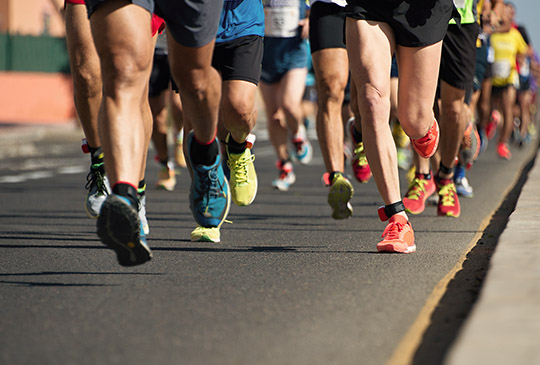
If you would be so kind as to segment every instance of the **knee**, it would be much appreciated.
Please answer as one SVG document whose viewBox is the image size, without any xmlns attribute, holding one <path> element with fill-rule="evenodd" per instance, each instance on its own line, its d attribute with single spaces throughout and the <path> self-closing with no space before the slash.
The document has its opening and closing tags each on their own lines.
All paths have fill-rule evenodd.
<svg viewBox="0 0 540 365">
<path fill-rule="evenodd" d="M 390 103 L 388 94 L 381 91 L 382 90 L 374 85 L 370 84 L 366 84 L 362 89 L 360 94 L 359 105 L 360 110 L 364 112 L 365 115 L 370 116 L 377 119 L 383 115 L 389 116 Z"/>
<path fill-rule="evenodd" d="M 148 80 L 149 74 L 149 69 L 151 65 L 151 58 L 139 57 L 123 56 L 119 54 L 114 56 L 102 63 L 103 83 L 103 92 L 110 95 L 116 94 L 119 90 L 133 88 L 144 89 Z"/>
<path fill-rule="evenodd" d="M 317 94 L 319 106 L 323 108 L 331 105 L 335 105 L 340 106 L 343 102 L 345 85 L 338 79 L 334 78 L 324 80 L 317 85 Z"/>
<path fill-rule="evenodd" d="M 411 138 L 415 139 L 423 137 L 431 127 L 434 119 L 433 108 L 425 106 L 424 107 L 410 108 L 402 108 L 398 107 L 398 117 L 403 129 L 407 135 Z"/>
</svg>

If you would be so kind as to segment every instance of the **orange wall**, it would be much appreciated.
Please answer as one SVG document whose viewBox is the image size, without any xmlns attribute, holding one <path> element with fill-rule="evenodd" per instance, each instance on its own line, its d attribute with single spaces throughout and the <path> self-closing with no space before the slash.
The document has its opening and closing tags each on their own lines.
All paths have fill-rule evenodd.
<svg viewBox="0 0 540 365">
<path fill-rule="evenodd" d="M 73 88 L 71 76 L 57 73 L 40 73 L 0 72 L 0 122 L 35 123 L 65 123 L 73 121 L 76 116 L 73 98 Z"/>
<path fill-rule="evenodd" d="M 49 18 L 48 34 L 61 37 L 65 34 L 65 28 L 63 18 L 61 14 L 63 7 L 63 0 L 0 0 L 0 32 L 8 32 L 12 34 L 38 35 L 42 34 L 45 27 L 45 19 Z"/>
</svg>

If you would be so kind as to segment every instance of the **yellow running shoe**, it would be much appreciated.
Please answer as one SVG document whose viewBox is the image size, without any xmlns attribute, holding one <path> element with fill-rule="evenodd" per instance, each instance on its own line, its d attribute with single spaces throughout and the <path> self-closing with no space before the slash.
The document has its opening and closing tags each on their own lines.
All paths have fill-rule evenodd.
<svg viewBox="0 0 540 365">
<path fill-rule="evenodd" d="M 253 161 L 256 157 L 251 153 L 251 149 L 255 140 L 255 134 L 249 134 L 247 140 L 247 147 L 244 152 L 239 154 L 230 153 L 227 145 L 227 165 L 230 170 L 230 182 L 231 196 L 234 203 L 239 206 L 245 206 L 251 204 L 254 200 L 257 193 L 258 184 L 257 177 Z M 230 138 L 231 138 L 229 133 L 226 138 L 226 146 L 228 143 Z"/>
<path fill-rule="evenodd" d="M 220 242 L 220 232 L 219 227 L 207 227 L 197 226 L 191 233 L 191 241 L 196 242 L 211 242 L 216 243 Z"/>
<path fill-rule="evenodd" d="M 340 173 L 335 173 L 331 182 L 328 197 L 328 202 L 332 209 L 332 219 L 347 219 L 352 215 L 353 209 L 350 201 L 354 193 L 354 189 L 350 181 Z"/>
</svg>

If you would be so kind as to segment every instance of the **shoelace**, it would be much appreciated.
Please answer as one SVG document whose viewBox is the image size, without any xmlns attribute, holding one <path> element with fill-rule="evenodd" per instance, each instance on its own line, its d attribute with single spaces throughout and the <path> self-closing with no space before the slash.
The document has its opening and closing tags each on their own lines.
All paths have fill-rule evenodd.
<svg viewBox="0 0 540 365">
<path fill-rule="evenodd" d="M 400 234 L 403 230 L 405 225 L 400 222 L 391 222 L 385 229 L 381 237 L 387 240 L 395 240 L 400 239 Z"/>
<path fill-rule="evenodd" d="M 98 169 L 104 164 L 96 164 L 91 166 L 91 168 L 87 176 L 87 182 L 85 186 L 86 190 L 92 190 L 95 186 L 98 193 L 105 194 L 107 190 L 105 183 L 105 175 Z"/>
<path fill-rule="evenodd" d="M 256 155 L 250 155 L 250 157 L 241 156 L 238 160 L 233 160 L 229 159 L 227 162 L 229 169 L 234 172 L 237 185 L 238 184 L 243 184 L 247 183 L 248 179 L 248 163 L 254 161 Z"/>
<path fill-rule="evenodd" d="M 419 199 L 421 194 L 426 192 L 425 187 L 425 186 L 428 182 L 428 180 L 415 177 L 412 183 L 409 188 L 409 193 L 408 191 L 407 197 L 408 199 L 415 200 Z"/>
<path fill-rule="evenodd" d="M 365 154 L 364 147 L 362 142 L 355 144 L 354 155 L 358 162 L 358 166 L 364 166 L 368 163 L 367 158 Z"/>
<path fill-rule="evenodd" d="M 448 184 L 444 185 L 440 188 L 439 194 L 441 197 L 442 205 L 445 206 L 453 206 L 455 202 L 455 197 L 456 191 L 455 186 L 452 182 Z"/>
</svg>

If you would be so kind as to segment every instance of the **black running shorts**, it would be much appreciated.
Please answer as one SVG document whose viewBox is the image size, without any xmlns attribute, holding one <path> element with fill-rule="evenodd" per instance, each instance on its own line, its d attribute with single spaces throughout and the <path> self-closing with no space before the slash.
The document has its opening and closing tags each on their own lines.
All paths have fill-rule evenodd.
<svg viewBox="0 0 540 365">
<path fill-rule="evenodd" d="M 344 31 L 345 27 L 345 8 L 335 4 L 319 1 L 314 3 L 310 10 L 309 19 L 309 34 L 311 53 L 324 49 L 335 48 L 346 48 Z"/>
<path fill-rule="evenodd" d="M 232 80 L 243 80 L 258 85 L 261 75 L 261 67 L 263 55 L 263 37 L 256 35 L 249 35 L 229 41 L 215 44 L 214 54 L 213 55 L 212 66 L 220 72 L 223 81 Z"/>
<path fill-rule="evenodd" d="M 476 43 L 479 31 L 479 27 L 476 22 L 471 24 L 464 24 L 460 27 L 457 25 L 449 25 L 447 33 L 443 41 L 440 72 L 440 79 L 450 85 L 459 89 L 466 90 L 472 87 L 476 65 Z"/>
<path fill-rule="evenodd" d="M 434 44 L 442 40 L 445 34 L 451 17 L 456 15 L 452 0 L 348 0 L 348 4 L 346 7 L 346 16 L 354 19 L 375 21 L 386 23 L 393 29 L 397 45 L 408 47 L 422 47 Z"/>
<path fill-rule="evenodd" d="M 184 0 L 180 1 L 174 0 L 130 0 L 131 3 L 142 7 L 152 14 L 154 13 L 164 19 L 167 25 L 167 29 L 178 43 L 186 47 L 201 47 L 211 42 L 216 36 L 218 29 L 218 25 L 223 4 L 223 0 Z M 108 0 L 86 0 L 89 18 L 90 18 L 98 6 Z"/>
</svg>

